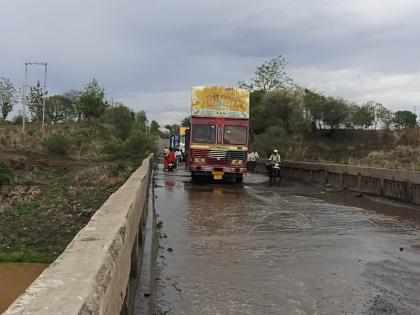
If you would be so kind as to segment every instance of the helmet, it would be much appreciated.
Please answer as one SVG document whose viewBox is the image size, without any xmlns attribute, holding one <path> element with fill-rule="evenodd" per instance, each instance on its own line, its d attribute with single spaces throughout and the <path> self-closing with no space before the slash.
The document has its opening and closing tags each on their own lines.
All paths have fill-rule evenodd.
<svg viewBox="0 0 420 315">
<path fill-rule="evenodd" d="M 274 153 L 278 153 L 278 150 L 276 149 L 273 150 Z"/>
</svg>

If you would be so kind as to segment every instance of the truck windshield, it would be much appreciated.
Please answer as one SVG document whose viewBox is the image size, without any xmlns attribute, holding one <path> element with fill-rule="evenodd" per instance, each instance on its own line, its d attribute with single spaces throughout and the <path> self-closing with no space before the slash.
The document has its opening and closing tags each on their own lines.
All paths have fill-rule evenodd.
<svg viewBox="0 0 420 315">
<path fill-rule="evenodd" d="M 192 142 L 199 143 L 215 143 L 216 133 L 216 129 L 215 125 L 205 124 L 198 124 L 192 126 Z"/>
<path fill-rule="evenodd" d="M 242 126 L 225 126 L 224 129 L 224 143 L 227 144 L 246 144 L 247 142 L 247 128 Z"/>
</svg>

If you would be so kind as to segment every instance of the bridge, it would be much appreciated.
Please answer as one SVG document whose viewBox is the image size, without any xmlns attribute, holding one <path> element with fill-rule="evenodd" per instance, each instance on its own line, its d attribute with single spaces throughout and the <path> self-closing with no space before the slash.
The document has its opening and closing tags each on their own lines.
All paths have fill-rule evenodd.
<svg viewBox="0 0 420 315">
<path fill-rule="evenodd" d="M 270 182 L 261 171 L 247 175 L 242 185 L 191 184 L 188 172 L 181 166 L 175 173 L 165 173 L 159 168 L 153 170 L 153 156 L 143 161 L 141 166 L 116 193 L 111 196 L 77 235 L 62 254 L 4 314 L 266 314 L 321 314 L 354 313 L 380 314 L 384 312 L 400 314 L 420 314 L 420 209 L 420 176 L 416 173 L 333 165 L 285 162 L 282 181 Z"/>
</svg>

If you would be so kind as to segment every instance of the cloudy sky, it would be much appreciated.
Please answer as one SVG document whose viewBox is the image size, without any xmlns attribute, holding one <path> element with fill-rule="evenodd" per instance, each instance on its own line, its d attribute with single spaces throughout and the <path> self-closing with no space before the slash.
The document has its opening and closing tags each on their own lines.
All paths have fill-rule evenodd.
<svg viewBox="0 0 420 315">
<path fill-rule="evenodd" d="M 261 0 L 257 1 L 245 0 L 155 0 L 151 1 L 139 0 L 40 0 L 0 0 L 0 76 L 8 77 L 18 86 L 23 86 L 25 61 L 48 61 L 48 87 L 50 95 L 80 88 L 94 77 L 104 86 L 109 99 L 118 100 L 133 108 L 146 110 L 150 119 L 156 119 L 162 124 L 179 122 L 189 111 L 191 87 L 211 84 L 235 86 L 238 80 L 247 80 L 262 62 L 280 54 L 289 61 L 288 72 L 298 84 L 317 89 L 327 95 L 341 96 L 354 101 L 363 102 L 373 99 L 381 102 L 393 110 L 420 108 L 420 1 L 414 0 Z M 30 69 L 30 82 L 42 79 L 41 70 L 34 67 Z"/>
</svg>

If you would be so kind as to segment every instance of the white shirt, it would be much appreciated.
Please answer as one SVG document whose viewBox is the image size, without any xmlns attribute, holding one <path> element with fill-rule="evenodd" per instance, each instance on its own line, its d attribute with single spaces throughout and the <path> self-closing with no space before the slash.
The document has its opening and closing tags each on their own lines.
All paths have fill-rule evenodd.
<svg viewBox="0 0 420 315">
<path fill-rule="evenodd" d="M 268 159 L 271 161 L 277 163 L 281 163 L 281 159 L 280 154 L 271 154 L 270 158 Z"/>
</svg>

